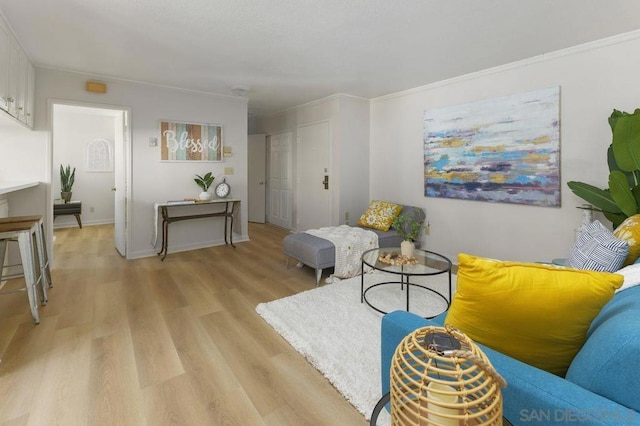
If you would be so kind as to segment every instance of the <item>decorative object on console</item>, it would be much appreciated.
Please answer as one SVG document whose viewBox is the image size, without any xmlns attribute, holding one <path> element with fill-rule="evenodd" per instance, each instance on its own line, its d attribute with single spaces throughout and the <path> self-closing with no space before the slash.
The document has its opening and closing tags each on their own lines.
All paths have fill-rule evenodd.
<svg viewBox="0 0 640 426">
<path fill-rule="evenodd" d="M 603 190 L 592 185 L 571 180 L 567 184 L 576 195 L 593 205 L 597 211 L 601 211 L 608 220 L 612 222 L 614 228 L 619 226 L 625 219 L 640 212 L 640 200 L 636 196 L 640 190 L 640 109 L 636 109 L 633 114 L 619 111 L 614 109 L 608 120 L 612 133 L 612 142 L 607 151 L 607 161 L 610 171 L 608 180 L 609 186 L 607 190 Z"/>
<path fill-rule="evenodd" d="M 213 124 L 182 123 L 180 122 L 160 121 L 161 139 L 161 161 L 170 161 L 174 162 L 187 161 L 212 162 L 223 162 L 223 149 L 222 126 Z"/>
<path fill-rule="evenodd" d="M 223 178 L 223 182 L 222 182 L 216 186 L 215 191 L 217 197 L 222 198 L 226 198 L 230 193 L 230 188 L 229 184 L 226 183 L 226 178 Z"/>
<path fill-rule="evenodd" d="M 614 272 L 621 268 L 629 253 L 629 247 L 628 243 L 615 237 L 616 236 L 597 220 L 587 226 L 576 242 L 565 265 L 578 269 L 585 269 L 604 272 Z"/>
<path fill-rule="evenodd" d="M 197 175 L 196 173 L 194 180 L 197 185 L 203 190 L 198 196 L 199 200 L 206 201 L 211 200 L 211 194 L 207 192 L 209 188 L 212 184 L 215 178 L 210 171 L 203 176 Z"/>
<path fill-rule="evenodd" d="M 76 169 L 74 166 L 72 171 L 71 166 L 67 164 L 66 169 L 61 163 L 60 168 L 61 190 L 61 197 L 65 203 L 69 203 L 71 199 L 72 195 L 72 188 L 75 181 L 75 173 Z"/>
<path fill-rule="evenodd" d="M 461 330 L 476 342 L 481 343 L 520 361 L 563 377 L 570 363 L 585 341 L 588 329 L 593 319 L 613 296 L 616 289 L 622 285 L 623 279 L 622 275 L 586 270 L 579 270 L 538 263 L 520 263 L 483 258 L 460 253 L 458 257 L 457 289 L 446 318 L 445 322 Z"/>
<path fill-rule="evenodd" d="M 422 209 L 413 209 L 407 212 L 402 212 L 396 216 L 392 224 L 392 226 L 403 240 L 401 244 L 401 254 L 410 259 L 413 255 L 415 247 L 415 241 L 419 239 L 420 233 L 424 225 L 425 215 Z"/>
<path fill-rule="evenodd" d="M 560 207 L 560 174 L 559 113 L 560 87 L 546 89 L 424 111 L 424 195 L 428 197 L 454 198 L 471 200 L 522 204 L 549 207 Z"/>
<path fill-rule="evenodd" d="M 357 225 L 375 229 L 382 231 L 388 231 L 397 215 L 401 212 L 402 206 L 394 203 L 378 200 L 373 200 L 368 207 L 366 212 L 361 216 L 357 222 Z"/>
<path fill-rule="evenodd" d="M 461 332 L 449 326 L 444 327 L 428 326 L 416 330 L 404 338 L 397 347 L 391 362 L 391 379 L 390 384 L 391 418 L 393 425 L 416 425 L 420 424 L 457 425 L 461 424 L 502 425 L 502 399 L 501 388 L 507 384 L 493 367 L 487 357 L 471 339 Z"/>
</svg>

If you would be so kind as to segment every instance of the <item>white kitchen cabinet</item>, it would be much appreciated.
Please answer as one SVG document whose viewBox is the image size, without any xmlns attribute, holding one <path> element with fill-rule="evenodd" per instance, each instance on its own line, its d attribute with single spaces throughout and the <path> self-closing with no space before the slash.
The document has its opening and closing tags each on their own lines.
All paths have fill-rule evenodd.
<svg viewBox="0 0 640 426">
<path fill-rule="evenodd" d="M 14 117 L 17 117 L 17 102 L 19 87 L 20 58 L 21 50 L 16 40 L 12 37 L 10 37 L 8 48 L 8 55 L 9 78 L 7 102 L 8 104 L 7 112 Z"/>
<path fill-rule="evenodd" d="M 21 49 L 19 52 L 19 60 L 18 83 L 16 102 L 16 116 L 20 122 L 26 123 L 26 110 L 27 92 L 29 68 L 30 63 L 25 53 Z"/>
<path fill-rule="evenodd" d="M 0 21 L 0 109 L 7 111 L 8 105 L 7 99 L 8 97 L 9 75 L 9 44 L 11 41 L 11 36 L 5 26 Z"/>
<path fill-rule="evenodd" d="M 27 84 L 26 93 L 26 109 L 25 113 L 26 119 L 26 123 L 29 128 L 33 128 L 34 123 L 34 119 L 35 89 L 35 69 L 33 65 L 27 60 L 28 72 Z"/>
<path fill-rule="evenodd" d="M 32 129 L 34 121 L 34 95 L 35 73 L 34 68 L 26 54 L 5 23 L 0 20 L 0 108 Z"/>
</svg>

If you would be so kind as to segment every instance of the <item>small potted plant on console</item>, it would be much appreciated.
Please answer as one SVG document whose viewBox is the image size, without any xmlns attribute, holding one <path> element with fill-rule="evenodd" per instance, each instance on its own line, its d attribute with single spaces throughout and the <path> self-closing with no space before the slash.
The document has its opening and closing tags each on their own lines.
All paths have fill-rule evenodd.
<svg viewBox="0 0 640 426">
<path fill-rule="evenodd" d="M 75 179 L 75 174 L 76 168 L 74 167 L 71 171 L 71 166 L 67 164 L 66 169 L 61 163 L 60 168 L 61 190 L 61 198 L 64 200 L 65 204 L 70 202 L 72 195 L 72 189 Z"/>
<path fill-rule="evenodd" d="M 196 173 L 194 180 L 198 186 L 202 189 L 202 191 L 197 198 L 202 201 L 207 201 L 211 199 L 211 194 L 207 192 L 209 188 L 212 184 L 215 178 L 210 171 L 203 176 L 197 175 Z"/>
</svg>

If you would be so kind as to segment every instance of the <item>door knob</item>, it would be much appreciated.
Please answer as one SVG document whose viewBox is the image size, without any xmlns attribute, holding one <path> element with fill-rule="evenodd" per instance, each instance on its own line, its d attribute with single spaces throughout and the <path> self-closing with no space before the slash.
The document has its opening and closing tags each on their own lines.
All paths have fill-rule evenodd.
<svg viewBox="0 0 640 426">
<path fill-rule="evenodd" d="M 265 183 L 266 182 L 263 181 L 259 182 L 259 185 L 264 185 Z"/>
<path fill-rule="evenodd" d="M 111 190 L 113 192 L 117 191 L 116 190 L 116 187 L 112 187 Z"/>
</svg>

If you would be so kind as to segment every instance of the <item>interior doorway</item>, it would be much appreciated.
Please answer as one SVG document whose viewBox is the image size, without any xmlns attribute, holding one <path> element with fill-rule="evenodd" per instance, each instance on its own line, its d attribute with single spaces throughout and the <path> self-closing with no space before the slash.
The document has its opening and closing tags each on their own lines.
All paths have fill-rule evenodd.
<svg viewBox="0 0 640 426">
<path fill-rule="evenodd" d="M 293 186 L 292 165 L 292 131 L 286 131 L 284 132 L 270 135 L 269 140 L 268 183 L 268 220 L 271 224 L 288 229 L 292 229 L 292 190 Z"/>
<path fill-rule="evenodd" d="M 265 223 L 266 215 L 266 136 L 263 134 L 248 135 L 248 221 L 256 223 Z"/>
<path fill-rule="evenodd" d="M 130 112 L 128 108 L 61 101 L 53 101 L 51 106 L 52 120 L 52 150 L 51 203 L 65 203 L 61 199 L 60 166 L 75 168 L 75 180 L 72 189 L 72 201 L 81 206 L 82 225 L 114 224 L 114 247 L 125 258 L 128 252 L 127 201 L 130 197 L 128 183 L 131 175 L 130 158 L 131 147 L 130 140 Z M 72 215 L 56 217 L 53 228 L 81 225 Z"/>
</svg>

